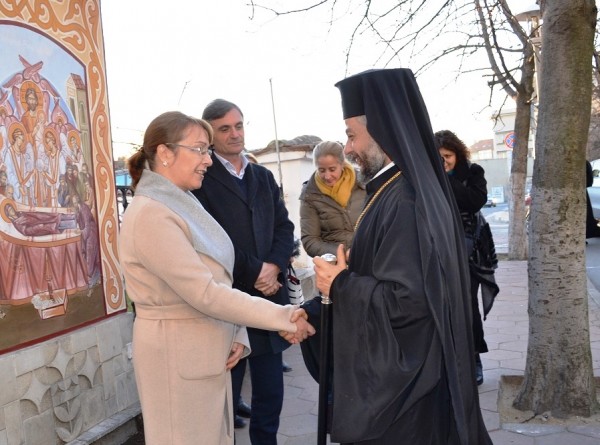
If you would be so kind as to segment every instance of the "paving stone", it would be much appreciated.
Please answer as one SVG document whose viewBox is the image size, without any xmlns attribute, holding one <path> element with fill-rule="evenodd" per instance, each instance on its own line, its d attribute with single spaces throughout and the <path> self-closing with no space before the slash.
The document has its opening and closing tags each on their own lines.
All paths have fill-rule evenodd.
<svg viewBox="0 0 600 445">
<path fill-rule="evenodd" d="M 567 430 L 564 426 L 554 425 L 529 424 L 517 423 L 506 423 L 502 425 L 503 430 L 512 431 L 521 434 L 532 436 L 542 436 L 562 432 Z"/>
<path fill-rule="evenodd" d="M 494 445 L 537 445 L 534 437 L 528 436 L 513 432 L 504 430 L 498 430 L 490 432 L 490 437 Z"/>
<path fill-rule="evenodd" d="M 542 436 L 536 438 L 535 445 L 598 445 L 598 439 L 577 434 L 565 432 L 561 433 Z"/>
<path fill-rule="evenodd" d="M 591 425 L 581 426 L 577 425 L 575 426 L 570 426 L 566 429 L 570 432 L 595 438 L 600 439 L 600 425 Z"/>
<path fill-rule="evenodd" d="M 484 393 L 480 393 L 479 398 L 480 402 L 480 406 L 482 409 L 486 409 L 490 411 L 494 411 L 497 412 L 498 408 L 497 409 L 498 403 L 498 390 L 492 390 Z"/>
</svg>

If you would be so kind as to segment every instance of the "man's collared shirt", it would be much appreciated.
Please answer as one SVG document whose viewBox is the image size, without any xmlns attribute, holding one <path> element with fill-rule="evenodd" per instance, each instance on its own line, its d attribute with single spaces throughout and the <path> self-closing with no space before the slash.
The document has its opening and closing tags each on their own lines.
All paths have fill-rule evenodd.
<svg viewBox="0 0 600 445">
<path fill-rule="evenodd" d="M 238 175 L 236 169 L 231 162 L 222 157 L 215 152 L 216 157 L 224 166 L 230 174 L 239 179 L 243 179 L 245 172 L 246 168 L 249 163 L 248 159 L 242 154 L 240 155 L 242 159 L 242 167 Z"/>
</svg>

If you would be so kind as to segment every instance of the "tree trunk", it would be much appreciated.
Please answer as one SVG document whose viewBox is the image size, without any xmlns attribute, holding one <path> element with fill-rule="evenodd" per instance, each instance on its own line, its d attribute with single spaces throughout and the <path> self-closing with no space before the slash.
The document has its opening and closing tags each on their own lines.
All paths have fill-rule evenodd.
<svg viewBox="0 0 600 445">
<path fill-rule="evenodd" d="M 511 198 L 509 202 L 509 242 L 508 259 L 513 260 L 525 260 L 527 256 L 527 233 L 525 229 L 525 205 L 524 201 L 527 170 L 528 146 L 531 121 L 531 107 L 533 88 L 533 82 L 535 70 L 535 62 L 533 46 L 529 43 L 524 49 L 523 64 L 521 68 L 521 79 L 516 98 L 515 135 L 515 143 L 512 154 L 510 182 Z"/>
<path fill-rule="evenodd" d="M 533 180 L 532 215 L 529 239 L 529 341 L 524 383 L 514 403 L 520 410 L 531 410 L 538 414 L 549 410 L 555 418 L 575 415 L 590 416 L 597 408 L 590 346 L 585 261 L 585 152 L 590 116 L 592 60 L 596 15 L 595 0 L 547 0 L 541 2 L 543 22 L 542 39 L 542 68 L 539 117 Z"/>
</svg>

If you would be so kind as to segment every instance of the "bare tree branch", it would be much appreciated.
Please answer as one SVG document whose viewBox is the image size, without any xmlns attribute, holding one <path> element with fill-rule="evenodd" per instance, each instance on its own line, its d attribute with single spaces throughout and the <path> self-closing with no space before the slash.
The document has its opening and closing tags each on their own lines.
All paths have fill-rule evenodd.
<svg viewBox="0 0 600 445">
<path fill-rule="evenodd" d="M 251 18 L 254 18 L 254 9 L 262 9 L 271 12 L 277 16 L 281 16 L 288 15 L 301 12 L 306 12 L 314 9 L 318 7 L 331 1 L 333 2 L 332 8 L 334 8 L 337 0 L 322 0 L 316 3 L 303 8 L 296 9 L 294 10 L 278 11 L 272 8 L 266 7 L 262 5 L 255 4 L 254 0 L 250 0 L 250 3 L 246 6 L 250 6 L 252 10 Z"/>
<path fill-rule="evenodd" d="M 485 43 L 485 48 L 491 68 L 495 75 L 495 78 L 493 82 L 488 82 L 488 85 L 492 86 L 497 84 L 501 85 L 508 95 L 514 98 L 517 93 L 513 86 L 515 82 L 511 75 L 501 74 L 502 71 L 498 65 L 493 51 L 496 46 L 496 43 L 491 41 L 490 36 L 490 31 L 487 19 L 484 14 L 484 10 L 479 0 L 475 0 L 476 12 L 477 12 L 482 33 L 481 35 Z M 487 6 L 487 2 L 484 0 L 486 13 L 488 17 L 492 14 Z M 493 21 L 490 21 L 490 25 L 493 25 Z"/>
</svg>

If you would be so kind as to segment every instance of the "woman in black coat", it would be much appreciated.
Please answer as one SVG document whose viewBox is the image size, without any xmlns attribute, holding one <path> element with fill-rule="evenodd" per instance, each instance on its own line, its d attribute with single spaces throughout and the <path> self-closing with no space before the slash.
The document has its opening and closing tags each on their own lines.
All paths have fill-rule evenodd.
<svg viewBox="0 0 600 445">
<path fill-rule="evenodd" d="M 477 224 L 478 213 L 487 201 L 487 182 L 484 175 L 484 170 L 480 165 L 469 162 L 470 154 L 464 142 L 457 137 L 453 132 L 446 130 L 435 132 L 435 142 L 443 161 L 462 219 L 466 243 L 466 250 L 469 254 L 472 308 L 474 341 L 476 356 L 476 369 L 477 385 L 483 384 L 483 375 L 482 366 L 479 354 L 488 352 L 488 348 L 484 338 L 482 319 L 479 308 L 478 295 L 480 280 L 472 268 L 474 248 L 474 241 Z"/>
<path fill-rule="evenodd" d="M 598 220 L 594 216 L 592 207 L 591 202 L 587 188 L 593 186 L 594 179 L 593 170 L 592 166 L 590 162 L 586 160 L 586 202 L 587 200 L 586 209 L 586 238 L 600 237 L 600 228 L 598 225 Z"/>
</svg>

